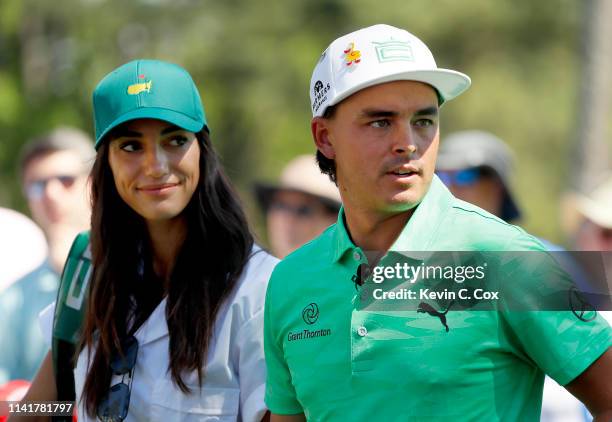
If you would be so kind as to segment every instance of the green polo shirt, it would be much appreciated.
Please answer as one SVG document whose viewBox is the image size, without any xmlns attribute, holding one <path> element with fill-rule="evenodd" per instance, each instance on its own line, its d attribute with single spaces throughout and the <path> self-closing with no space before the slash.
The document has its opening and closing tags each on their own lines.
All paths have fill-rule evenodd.
<svg viewBox="0 0 612 422">
<path fill-rule="evenodd" d="M 601 316 L 586 322 L 577 319 L 571 311 L 543 311 L 519 312 L 459 310 L 446 314 L 449 331 L 445 330 L 440 319 L 424 312 L 371 310 L 360 306 L 360 290 L 352 280 L 359 264 L 367 262 L 362 250 L 354 245 L 348 235 L 341 210 L 337 223 L 277 265 L 268 286 L 265 313 L 265 348 L 268 373 L 265 400 L 274 414 L 305 414 L 308 420 L 319 421 L 372 420 L 474 420 L 539 421 L 544 373 L 564 385 L 580 374 L 612 344 L 612 330 Z M 392 247 L 391 251 L 544 251 L 541 243 L 518 227 L 510 225 L 478 208 L 453 197 L 435 176 L 430 188 Z M 538 285 L 537 274 L 529 273 L 530 279 L 521 286 Z"/>
</svg>

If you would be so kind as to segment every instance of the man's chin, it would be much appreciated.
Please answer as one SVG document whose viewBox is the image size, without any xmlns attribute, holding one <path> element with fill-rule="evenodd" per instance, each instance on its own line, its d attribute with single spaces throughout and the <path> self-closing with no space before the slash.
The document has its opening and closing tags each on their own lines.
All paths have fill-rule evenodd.
<svg viewBox="0 0 612 422">
<path fill-rule="evenodd" d="M 425 195 L 420 192 L 415 192 L 413 189 L 405 191 L 396 194 L 389 198 L 387 202 L 390 208 L 396 211 L 407 211 L 412 209 L 416 207 L 422 200 Z"/>
</svg>

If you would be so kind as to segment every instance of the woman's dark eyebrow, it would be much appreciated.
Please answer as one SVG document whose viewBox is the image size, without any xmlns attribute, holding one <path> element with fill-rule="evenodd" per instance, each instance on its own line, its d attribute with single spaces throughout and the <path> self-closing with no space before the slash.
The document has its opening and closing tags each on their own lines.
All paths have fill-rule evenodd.
<svg viewBox="0 0 612 422">
<path fill-rule="evenodd" d="M 135 138 L 139 138 L 143 136 L 142 133 L 124 128 L 119 128 L 113 133 L 112 138 L 115 139 L 124 137 Z M 175 125 L 170 125 L 162 130 L 161 133 L 163 135 L 174 132 L 178 131 L 182 131 L 183 129 Z"/>
<path fill-rule="evenodd" d="M 174 132 L 178 131 L 182 131 L 183 129 L 175 125 L 171 125 L 166 128 L 162 130 L 161 134 L 163 135 Z"/>
<path fill-rule="evenodd" d="M 113 131 L 112 138 L 114 139 L 123 138 L 121 137 L 135 138 L 133 137 L 139 138 L 143 136 L 140 132 L 130 130 L 123 128 L 119 128 L 115 131 Z"/>
</svg>

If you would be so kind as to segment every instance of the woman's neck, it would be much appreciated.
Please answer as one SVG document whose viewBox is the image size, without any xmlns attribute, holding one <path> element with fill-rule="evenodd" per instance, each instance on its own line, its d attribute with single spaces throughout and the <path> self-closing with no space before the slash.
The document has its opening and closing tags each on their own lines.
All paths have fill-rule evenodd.
<svg viewBox="0 0 612 422">
<path fill-rule="evenodd" d="M 146 221 L 150 241 L 153 261 L 153 269 L 156 275 L 166 282 L 168 281 L 176 259 L 186 237 L 187 231 L 187 226 L 185 218 L 181 216 L 171 220 L 155 221 Z"/>
</svg>

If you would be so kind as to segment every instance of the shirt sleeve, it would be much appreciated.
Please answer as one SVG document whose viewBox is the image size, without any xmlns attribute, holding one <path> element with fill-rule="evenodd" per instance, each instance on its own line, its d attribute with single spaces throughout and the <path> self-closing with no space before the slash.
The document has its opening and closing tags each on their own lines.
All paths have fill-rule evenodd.
<svg viewBox="0 0 612 422">
<path fill-rule="evenodd" d="M 262 309 L 242 326 L 237 335 L 239 352 L 238 365 L 238 369 L 240 376 L 240 404 L 242 420 L 247 421 L 260 421 L 267 410 L 264 401 L 266 370 L 263 348 L 263 310 Z"/>
<path fill-rule="evenodd" d="M 284 358 L 282 343 L 282 335 L 276 332 L 273 322 L 275 320 L 273 315 L 274 311 L 274 306 L 272 290 L 274 279 L 274 273 L 269 284 L 266 296 L 264 324 L 264 343 L 266 363 L 268 372 L 267 376 L 265 402 L 272 413 L 284 415 L 304 413 L 303 409 L 297 399 L 295 390 L 292 383 L 290 371 Z"/>
<path fill-rule="evenodd" d="M 520 263 L 511 262 L 504 268 L 502 277 L 506 286 L 504 296 L 509 299 L 501 315 L 503 323 L 508 329 L 506 338 L 518 355 L 532 362 L 561 385 L 566 385 L 582 373 L 612 345 L 612 329 L 598 311 L 580 312 L 572 308 L 572 294 L 575 289 L 570 275 L 545 251 L 533 250 L 520 256 Z"/>
</svg>

